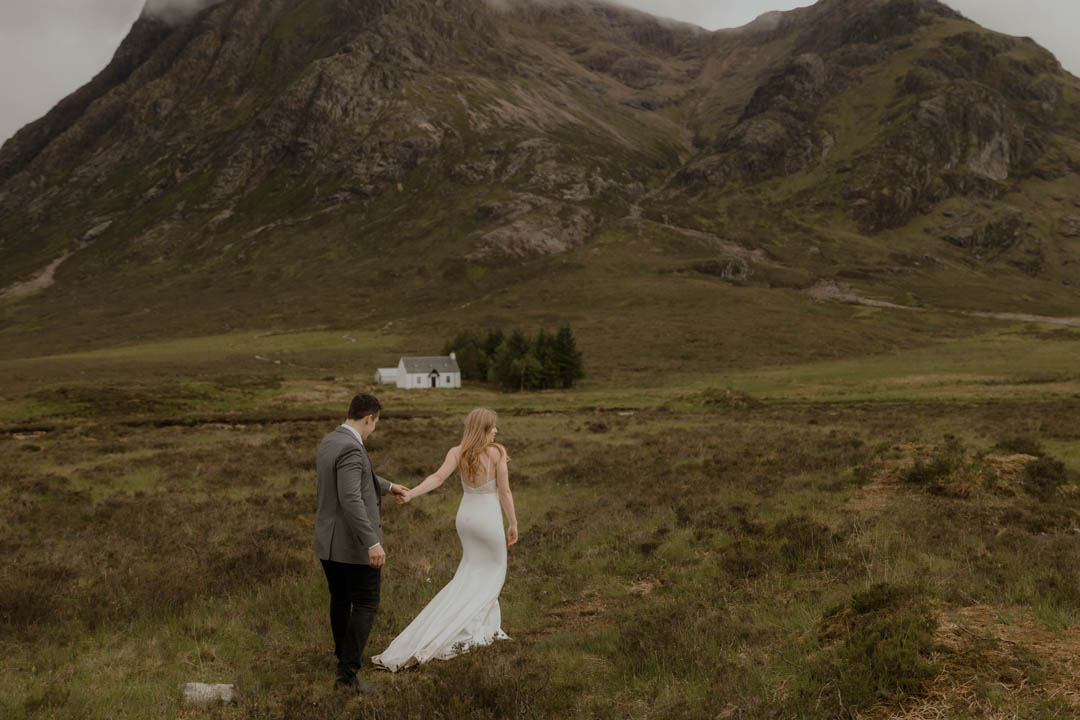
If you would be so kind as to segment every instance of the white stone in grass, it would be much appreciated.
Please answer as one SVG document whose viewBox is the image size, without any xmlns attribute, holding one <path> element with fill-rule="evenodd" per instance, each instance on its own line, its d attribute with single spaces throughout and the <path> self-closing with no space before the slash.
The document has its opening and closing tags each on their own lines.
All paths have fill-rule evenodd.
<svg viewBox="0 0 1080 720">
<path fill-rule="evenodd" d="M 215 701 L 230 702 L 236 697 L 233 684 L 211 684 L 194 682 L 184 684 L 184 699 L 188 704 L 205 705 Z"/>
</svg>

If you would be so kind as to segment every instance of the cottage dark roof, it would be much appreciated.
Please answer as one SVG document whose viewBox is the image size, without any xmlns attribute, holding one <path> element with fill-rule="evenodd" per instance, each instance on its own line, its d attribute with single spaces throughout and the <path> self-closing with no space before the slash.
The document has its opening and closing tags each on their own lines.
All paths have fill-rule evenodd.
<svg viewBox="0 0 1080 720">
<path fill-rule="evenodd" d="M 453 373 L 459 373 L 460 371 L 456 359 L 445 356 L 423 356 L 421 357 L 402 357 L 401 360 L 404 365 L 405 372 L 410 374 L 423 373 L 429 373 L 434 370 L 440 374 Z"/>
</svg>

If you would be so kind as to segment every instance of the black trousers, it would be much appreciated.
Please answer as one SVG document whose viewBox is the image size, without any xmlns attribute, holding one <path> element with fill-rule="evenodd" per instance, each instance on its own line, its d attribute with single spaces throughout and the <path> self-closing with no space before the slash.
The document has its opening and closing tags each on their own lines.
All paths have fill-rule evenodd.
<svg viewBox="0 0 1080 720">
<path fill-rule="evenodd" d="M 337 673 L 338 679 L 346 681 L 354 677 L 361 666 L 364 649 L 372 628 L 379 602 L 380 588 L 380 570 L 364 565 L 321 560 L 330 592 L 330 620 L 338 662 Z"/>
</svg>

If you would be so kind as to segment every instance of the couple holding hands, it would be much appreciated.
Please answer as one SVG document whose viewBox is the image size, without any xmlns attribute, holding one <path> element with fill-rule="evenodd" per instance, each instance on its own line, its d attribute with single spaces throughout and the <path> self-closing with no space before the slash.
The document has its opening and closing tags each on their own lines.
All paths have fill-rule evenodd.
<svg viewBox="0 0 1080 720">
<path fill-rule="evenodd" d="M 376 688 L 373 684 L 360 681 L 357 675 L 379 602 L 380 572 L 387 556 L 381 545 L 380 509 L 383 495 L 392 494 L 399 503 L 406 503 L 439 487 L 456 469 L 461 479 L 463 494 L 455 522 L 462 547 L 462 559 L 452 579 L 372 663 L 377 667 L 395 672 L 434 659 L 447 659 L 473 647 L 508 638 L 502 630 L 498 598 L 506 576 L 507 548 L 518 540 L 517 522 L 508 479 L 506 448 L 495 442 L 497 413 L 481 407 L 468 413 L 461 443 L 449 450 L 441 467 L 411 490 L 374 474 L 364 443 L 379 421 L 381 406 L 376 397 L 362 393 L 352 399 L 346 422 L 324 437 L 317 451 L 318 507 L 316 518 L 316 552 L 322 563 L 330 592 L 330 620 L 338 663 L 336 685 L 361 693 Z M 502 514 L 509 524 L 504 541 Z"/>
</svg>

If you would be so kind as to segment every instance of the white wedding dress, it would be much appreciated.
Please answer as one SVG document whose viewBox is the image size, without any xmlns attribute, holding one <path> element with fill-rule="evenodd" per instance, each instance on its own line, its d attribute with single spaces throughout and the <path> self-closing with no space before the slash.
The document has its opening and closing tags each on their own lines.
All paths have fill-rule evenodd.
<svg viewBox="0 0 1080 720">
<path fill-rule="evenodd" d="M 374 666 L 394 672 L 435 659 L 449 659 L 473 647 L 491 644 L 495 639 L 510 639 L 501 629 L 501 614 L 498 598 L 506 576 L 507 550 L 503 530 L 503 520 L 494 477 L 489 468 L 489 480 L 475 488 L 462 481 L 463 495 L 456 518 L 456 527 L 462 547 L 462 559 L 452 579 L 382 653 L 372 658 Z"/>
</svg>

